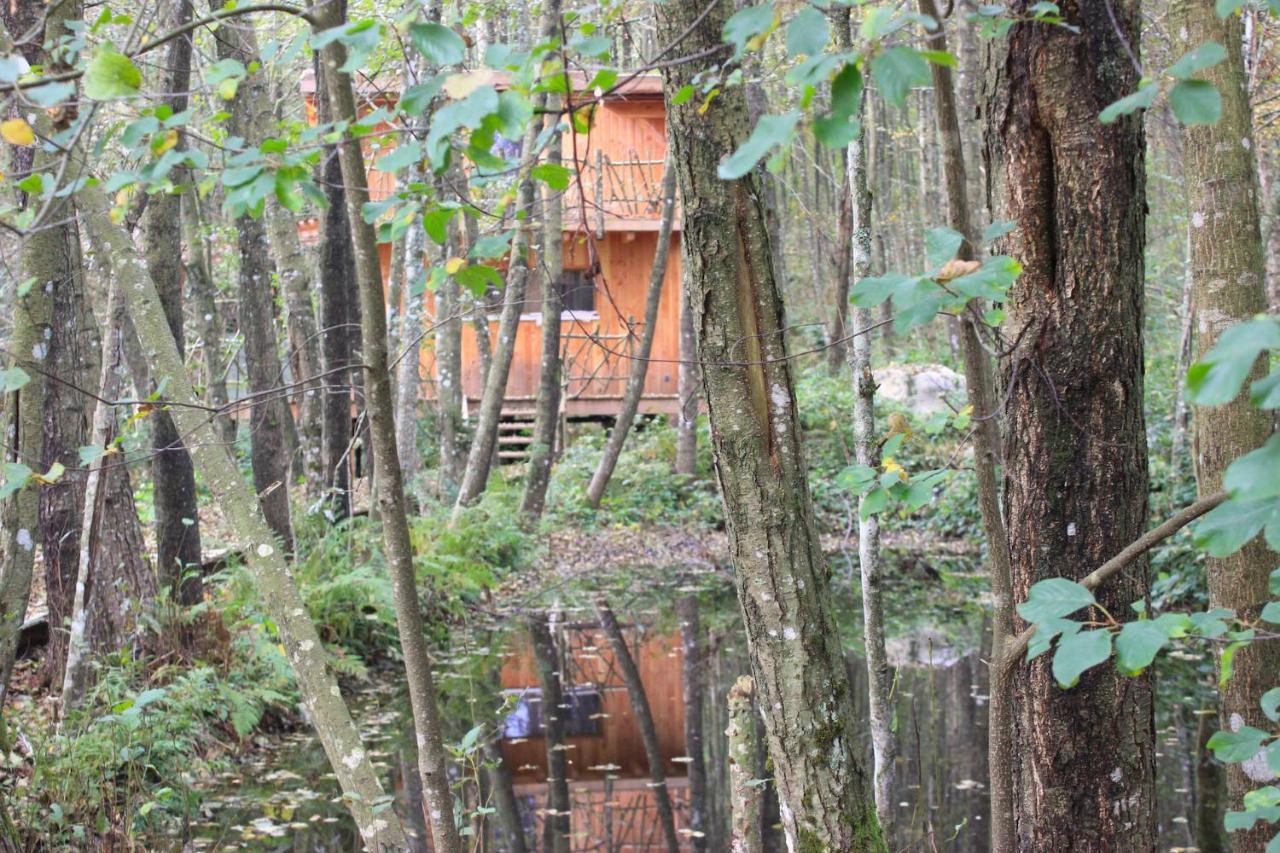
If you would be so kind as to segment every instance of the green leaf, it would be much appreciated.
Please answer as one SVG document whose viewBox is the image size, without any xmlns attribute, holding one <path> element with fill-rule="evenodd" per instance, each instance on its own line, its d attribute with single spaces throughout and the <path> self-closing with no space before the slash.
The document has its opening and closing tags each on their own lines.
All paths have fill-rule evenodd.
<svg viewBox="0 0 1280 853">
<path fill-rule="evenodd" d="M 856 63 L 846 63 L 833 79 L 831 86 L 831 116 L 847 120 L 858 117 L 864 86 L 864 79 Z"/>
<path fill-rule="evenodd" d="M 928 85 L 931 81 L 931 74 L 927 61 L 917 50 L 903 46 L 894 46 L 881 51 L 871 59 L 871 71 L 879 89 L 886 101 L 899 108 L 904 106 L 907 95 L 913 87 Z"/>
<path fill-rule="evenodd" d="M 792 58 L 817 55 L 823 51 L 829 39 L 830 27 L 827 16 L 814 7 L 805 4 L 787 27 L 786 42 L 787 55 Z"/>
<path fill-rule="evenodd" d="M 1033 623 L 1066 616 L 1084 607 L 1095 604 L 1095 599 L 1091 592 L 1080 584 L 1065 578 L 1058 577 L 1039 581 L 1030 588 L 1027 601 L 1017 605 L 1017 612 L 1027 621 Z"/>
<path fill-rule="evenodd" d="M 504 285 L 503 279 L 496 269 L 483 264 L 468 264 L 452 276 L 453 278 L 475 296 L 484 296 L 489 287 L 500 288 Z"/>
<path fill-rule="evenodd" d="M 1260 618 L 1264 621 L 1274 624 L 1280 625 L 1280 601 L 1270 601 L 1261 609 Z"/>
<path fill-rule="evenodd" d="M 94 445 L 82 446 L 78 448 L 78 457 L 82 467 L 87 467 L 91 465 L 104 455 L 104 448 Z"/>
<path fill-rule="evenodd" d="M 408 141 L 403 144 L 399 145 L 386 154 L 376 159 L 373 167 L 376 171 L 394 173 L 421 161 L 423 156 L 423 152 L 421 144 L 415 141 Z"/>
<path fill-rule="evenodd" d="M 981 238 L 984 243 L 993 241 L 1012 232 L 1017 226 L 1017 220 L 1002 221 L 994 222 L 984 230 Z"/>
<path fill-rule="evenodd" d="M 1185 637 L 1193 626 L 1191 618 L 1184 613 L 1164 613 L 1154 619 L 1153 624 L 1169 639 L 1179 639 Z"/>
<path fill-rule="evenodd" d="M 479 238 L 472 247 L 469 254 L 470 258 L 489 259 L 503 257 L 509 252 L 512 238 L 515 232 L 511 230 L 495 235 L 489 235 Z"/>
<path fill-rule="evenodd" d="M 1212 557 L 1225 557 L 1234 553 L 1265 529 L 1267 541 L 1274 548 L 1280 544 L 1280 501 L 1272 499 L 1256 501 L 1242 501 L 1230 499 L 1204 516 L 1194 529 L 1193 539 L 1196 546 L 1206 549 Z"/>
<path fill-rule="evenodd" d="M 781 115 L 765 115 L 760 118 L 748 139 L 731 155 L 719 165 L 718 174 L 721 179 L 734 180 L 746 175 L 772 149 L 789 141 L 800 118 L 798 110 Z"/>
<path fill-rule="evenodd" d="M 757 37 L 772 31 L 775 25 L 775 12 L 772 3 L 765 3 L 757 6 L 742 8 L 727 20 L 722 31 L 722 40 L 735 46 L 731 60 L 737 60 L 748 48 L 748 43 Z"/>
<path fill-rule="evenodd" d="M 888 491 L 880 485 L 862 497 L 859 506 L 859 518 L 865 519 L 876 513 L 883 511 L 888 505 L 890 496 Z"/>
<path fill-rule="evenodd" d="M 439 245 L 443 245 L 447 239 L 447 227 L 448 223 L 459 209 L 455 207 L 438 207 L 424 213 L 423 218 L 424 229 L 429 237 Z"/>
<path fill-rule="evenodd" d="M 995 256 L 984 259 L 981 269 L 955 279 L 947 284 L 950 289 L 963 296 L 970 298 L 980 298 L 995 302 L 1005 302 L 1008 290 L 1023 270 L 1021 265 L 1010 256 Z"/>
<path fill-rule="evenodd" d="M 1083 672 L 1107 660 L 1111 652 L 1111 635 L 1108 631 L 1100 629 L 1083 631 L 1061 639 L 1054 654 L 1052 669 L 1055 680 L 1064 688 L 1069 688 L 1075 685 Z"/>
<path fill-rule="evenodd" d="M 877 474 L 876 470 L 870 466 L 858 463 L 844 468 L 836 477 L 836 484 L 857 495 L 862 495 L 874 484 Z"/>
<path fill-rule="evenodd" d="M 1237 11 L 1245 6 L 1248 0 L 1216 0 L 1215 6 L 1216 12 L 1219 18 L 1225 18 Z"/>
<path fill-rule="evenodd" d="M 1274 775 L 1280 776 L 1280 739 L 1272 741 L 1266 748 L 1265 753 L 1268 767 Z"/>
<path fill-rule="evenodd" d="M 1211 736 L 1206 745 L 1214 752 L 1216 758 L 1226 763 L 1237 763 L 1247 761 L 1255 756 L 1269 736 L 1265 731 L 1248 726 L 1243 726 L 1237 731 L 1220 731 Z"/>
<path fill-rule="evenodd" d="M 828 148 L 841 149 L 845 148 L 858 138 L 861 132 L 861 126 L 858 121 L 829 115 L 816 119 L 813 123 L 814 135 L 820 143 Z"/>
<path fill-rule="evenodd" d="M 1252 383 L 1250 390 L 1250 401 L 1252 405 L 1258 408 L 1267 410 L 1280 408 L 1280 368 L 1278 368 L 1265 377 Z"/>
<path fill-rule="evenodd" d="M 74 84 L 63 82 L 54 82 L 31 87 L 24 90 L 24 97 L 43 108 L 51 108 L 72 98 L 76 92 Z"/>
<path fill-rule="evenodd" d="M 1219 43 L 1210 41 L 1186 53 L 1167 70 L 1170 75 L 1179 80 L 1188 80 L 1196 73 L 1226 60 L 1227 53 L 1224 47 Z"/>
<path fill-rule="evenodd" d="M 1035 629 L 1027 649 L 1027 661 L 1033 660 L 1050 649 L 1054 638 L 1061 634 L 1070 635 L 1078 633 L 1083 627 L 1080 623 L 1069 619 L 1059 618 L 1052 618 L 1035 624 Z"/>
<path fill-rule="evenodd" d="M 18 390 L 27 384 L 30 380 L 30 376 L 17 365 L 8 369 L 0 370 L 0 393 L 7 393 Z"/>
<path fill-rule="evenodd" d="M 1149 619 L 1125 623 L 1115 641 L 1118 668 L 1125 675 L 1136 676 L 1151 665 L 1157 653 L 1164 647 L 1168 640 L 1165 632 Z"/>
<path fill-rule="evenodd" d="M 926 260 L 930 270 L 936 270 L 955 257 L 965 238 L 958 232 L 948 227 L 935 227 L 926 230 L 925 239 Z"/>
<path fill-rule="evenodd" d="M 674 105 L 679 105 L 688 102 L 692 97 L 695 91 L 693 85 L 683 85 L 672 97 L 670 102 Z"/>
<path fill-rule="evenodd" d="M 4 480 L 0 487 L 0 500 L 6 499 L 14 494 L 29 482 L 34 472 L 24 464 L 12 462 L 5 462 L 3 468 Z"/>
<path fill-rule="evenodd" d="M 1255 500 L 1280 496 L 1280 433 L 1275 433 L 1262 446 L 1238 458 L 1228 467 L 1222 484 L 1234 499 L 1245 500 Z"/>
<path fill-rule="evenodd" d="M 84 73 L 84 91 L 86 96 L 95 100 L 104 100 L 137 94 L 142 84 L 142 74 L 132 60 L 118 51 L 108 42 L 95 52 Z"/>
<path fill-rule="evenodd" d="M 1178 82 L 1169 93 L 1169 102 L 1178 121 L 1185 125 L 1215 124 L 1221 118 L 1222 108 L 1221 95 L 1213 84 L 1205 80 L 1194 79 Z"/>
<path fill-rule="evenodd" d="M 872 308 L 902 292 L 919 280 L 918 277 L 907 276 L 897 272 L 889 272 L 882 276 L 863 278 L 856 283 L 851 291 L 850 301 L 858 308 Z"/>
<path fill-rule="evenodd" d="M 907 495 L 904 501 L 906 508 L 909 512 L 915 512 L 933 500 L 935 489 L 946 479 L 948 472 L 944 470 L 936 470 L 912 476 Z"/>
<path fill-rule="evenodd" d="M 1280 568 L 1277 568 L 1270 573 L 1268 581 L 1268 586 L 1270 594 L 1280 596 Z"/>
<path fill-rule="evenodd" d="M 530 173 L 533 178 L 542 181 L 555 190 L 563 191 L 569 187 L 573 171 L 564 165 L 556 163 L 545 162 L 534 166 Z"/>
<path fill-rule="evenodd" d="M 1141 109 L 1147 109 L 1151 107 L 1160 91 L 1159 85 L 1154 82 L 1148 82 L 1141 85 L 1138 91 L 1114 102 L 1102 110 L 1099 115 L 1100 123 L 1109 124 L 1114 122 L 1121 116 L 1128 115 Z"/>
<path fill-rule="evenodd" d="M 1225 331 L 1207 355 L 1188 370 L 1187 383 L 1190 401 L 1198 405 L 1222 405 L 1231 401 L 1237 396 L 1245 379 L 1252 370 L 1260 354 L 1269 349 L 1280 349 L 1280 322 L 1267 318 L 1258 318 L 1234 326 Z"/>
</svg>

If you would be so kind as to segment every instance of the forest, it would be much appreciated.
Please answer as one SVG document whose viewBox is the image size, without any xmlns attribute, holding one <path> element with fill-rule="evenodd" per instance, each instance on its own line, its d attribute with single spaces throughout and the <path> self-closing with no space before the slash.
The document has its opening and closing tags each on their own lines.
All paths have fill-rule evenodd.
<svg viewBox="0 0 1280 853">
<path fill-rule="evenodd" d="M 829 851 L 1280 851 L 1280 0 L 527 0 L 0 0 L 0 851 L 824 852 Z"/>
</svg>

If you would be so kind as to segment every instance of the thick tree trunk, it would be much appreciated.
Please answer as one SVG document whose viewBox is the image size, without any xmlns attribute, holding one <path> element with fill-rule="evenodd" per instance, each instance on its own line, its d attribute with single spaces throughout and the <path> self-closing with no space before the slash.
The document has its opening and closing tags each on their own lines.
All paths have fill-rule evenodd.
<svg viewBox="0 0 1280 853">
<path fill-rule="evenodd" d="M 657 812 L 667 844 L 668 853 L 679 853 L 680 846 L 675 827 L 674 813 L 668 788 L 655 724 L 641 675 L 616 617 L 605 598 L 597 597 L 595 605 L 601 629 L 608 639 L 614 654 L 614 662 L 624 681 L 645 751 L 651 780 L 648 786 L 654 797 Z"/>
<path fill-rule="evenodd" d="M 780 797 L 784 830 L 792 850 L 882 850 L 885 844 L 868 793 L 850 685 L 828 595 L 829 571 L 814 524 L 779 295 L 757 174 L 726 183 L 717 176 L 718 166 L 750 133 L 742 91 L 729 88 L 702 113 L 699 104 L 666 104 L 684 216 L 682 235 L 717 466 L 736 577 Z M 705 9 L 694 3 L 659 7 L 659 35 L 668 40 L 687 32 L 681 44 L 687 52 L 718 49 L 731 4 L 720 1 Z M 668 96 L 690 83 L 696 69 L 686 63 L 663 69 Z"/>
<path fill-rule="evenodd" d="M 289 496 L 290 470 L 290 443 L 287 437 L 292 416 L 285 395 L 280 391 L 282 372 L 273 309 L 273 279 L 275 271 L 264 221 L 245 214 L 236 220 L 239 261 L 239 314 L 249 391 L 255 397 L 249 408 L 252 469 L 255 489 L 269 525 L 279 538 L 287 554 L 293 554 L 294 546 Z M 250 146 L 259 145 L 267 136 L 272 113 L 265 75 L 252 73 L 241 82 L 230 105 L 229 131 Z M 260 61 L 256 35 L 248 17 L 221 22 L 214 34 L 218 58 L 236 60 L 246 67 Z M 211 10 L 222 8 L 218 0 L 211 0 Z"/>
<path fill-rule="evenodd" d="M 994 599 L 991 660 L 1003 660 L 1005 644 L 1012 638 L 1014 628 L 1008 538 L 1001 512 L 998 473 L 1000 446 L 998 402 L 989 358 L 980 341 L 978 332 L 983 306 L 975 300 L 960 319 L 961 349 L 968 397 L 974 422 L 974 466 L 978 489 L 978 501 L 988 548 L 990 587 Z M 942 175 L 950 227 L 965 237 L 957 257 L 970 261 L 977 259 L 970 208 L 965 152 L 951 67 L 931 63 L 935 109 L 942 152 Z M 1013 749 L 1008 671 L 999 668 L 991 674 L 988 707 L 988 762 L 990 781 L 990 849 L 1003 853 L 1015 849 L 1012 760 Z M 944 30 L 930 36 L 929 48 L 946 52 L 948 47 Z M 917 0 L 920 13 L 938 19 L 935 0 Z"/>
<path fill-rule="evenodd" d="M 476 502 L 485 491 L 496 449 L 498 429 L 515 348 L 520 316 L 523 311 L 529 268 L 531 215 L 534 198 L 534 181 L 529 173 L 536 160 L 535 145 L 539 130 L 537 122 L 530 122 L 522 143 L 523 160 L 517 174 L 517 204 L 514 218 L 515 236 L 513 240 L 498 331 L 498 344 L 488 371 L 478 412 L 476 429 L 467 459 L 453 515 L 455 520 L 463 508 Z"/>
<path fill-rule="evenodd" d="M 322 385 L 322 459 L 325 489 L 328 493 L 327 512 L 335 521 L 351 515 L 351 447 L 353 440 L 353 406 L 360 318 L 355 289 L 356 276 L 350 229 L 347 222 L 345 195 L 336 145 L 327 149 L 319 172 L 328 203 L 322 215 L 319 269 L 321 318 L 321 361 L 324 374 Z M 317 111 L 321 122 L 334 121 L 324 83 L 325 69 L 317 62 Z M 345 2 L 340 6 L 345 13 Z"/>
<path fill-rule="evenodd" d="M 543 732 L 547 764 L 547 798 L 543 824 L 542 848 L 545 853 L 568 853 L 571 845 L 571 802 L 569 793 L 567 759 L 563 748 L 565 725 L 560 712 L 565 703 L 561 656 L 548 613 L 539 613 L 528 617 L 527 624 L 539 677 Z"/>
<path fill-rule="evenodd" d="M 893 795 L 897 746 L 893 731 L 894 717 L 892 698 L 893 672 L 888 662 L 885 644 L 883 593 L 883 562 L 881 557 L 879 516 L 863 513 L 864 497 L 859 498 L 858 546 L 862 599 L 864 644 L 868 677 L 869 717 L 874 764 L 873 789 L 878 819 L 885 834 L 891 834 L 896 803 Z M 854 385 L 853 426 L 856 462 L 878 471 L 881 463 L 874 414 L 876 384 L 872 373 L 871 334 L 859 334 L 850 343 L 850 367 Z M 872 201 L 867 182 L 868 172 L 865 137 L 861 136 L 847 149 L 845 185 L 851 194 L 848 204 L 850 209 L 851 272 L 859 280 L 870 274 Z M 872 314 L 869 309 L 854 307 L 851 316 L 855 330 L 871 326 Z M 866 112 L 860 105 L 859 114 Z"/>
<path fill-rule="evenodd" d="M 663 204 L 657 237 L 656 251 L 652 263 L 646 297 L 644 323 L 638 348 L 632 357 L 627 384 L 614 427 L 606 443 L 600 461 L 587 488 L 587 502 L 593 508 L 598 508 L 634 422 L 642 397 L 656 331 L 657 319 L 666 272 L 674 216 L 676 172 L 669 153 L 665 166 L 661 189 Z"/>
<path fill-rule="evenodd" d="M 375 812 L 375 805 L 384 792 L 326 661 L 327 654 L 305 608 L 274 535 L 227 449 L 219 442 L 207 414 L 197 407 L 194 391 L 168 327 L 160 299 L 127 232 L 111 221 L 110 203 L 99 186 L 82 188 L 78 196 L 94 258 L 105 276 L 114 276 L 124 293 L 139 336 L 158 380 L 163 382 L 180 433 L 191 436 L 192 453 L 215 500 L 223 509 L 236 539 L 233 544 L 246 555 L 266 613 L 277 628 L 286 655 L 294 671 L 302 699 L 365 842 L 376 851 L 401 849 L 407 844 L 402 827 L 391 811 Z"/>
<path fill-rule="evenodd" d="M 1190 254 L 1194 309 L 1197 320 L 1196 356 L 1204 356 L 1225 330 L 1266 310 L 1265 267 L 1257 201 L 1257 183 L 1252 140 L 1252 122 L 1241 53 L 1242 25 L 1238 15 L 1218 18 L 1212 0 L 1178 0 L 1172 9 L 1184 51 L 1210 41 L 1226 46 L 1227 59 L 1202 73 L 1222 94 L 1222 118 L 1214 125 L 1185 126 L 1182 131 L 1187 207 L 1191 226 Z M 1273 431 L 1272 416 L 1250 404 L 1244 391 L 1226 406 L 1200 408 L 1195 417 L 1194 453 L 1198 493 L 1203 496 L 1219 491 L 1228 464 L 1262 445 Z M 1259 536 L 1230 557 L 1207 560 L 1210 607 L 1228 608 L 1245 619 L 1253 619 L 1273 596 L 1269 594 L 1268 577 L 1277 564 L 1277 557 Z M 1231 676 L 1221 688 L 1220 718 L 1226 729 L 1248 724 L 1266 730 L 1273 727 L 1258 704 L 1263 693 L 1280 683 L 1280 644 L 1263 642 L 1243 647 L 1234 658 Z M 1268 778 L 1245 765 L 1229 764 L 1226 768 L 1228 809 L 1241 810 L 1243 796 Z M 1259 821 L 1251 830 L 1231 833 L 1231 848 L 1239 853 L 1261 853 L 1274 833 L 1274 827 Z M 1268 361 L 1262 357 L 1255 368 L 1255 379 L 1265 375 Z"/>
<path fill-rule="evenodd" d="M 754 781 L 753 766 L 753 747 L 756 722 L 753 715 L 754 682 L 750 676 L 741 676 L 728 692 L 729 723 L 726 733 L 728 741 L 729 782 L 731 801 L 731 853 L 763 853 L 764 847 L 761 829 L 761 815 L 763 803 L 763 787 Z"/>
<path fill-rule="evenodd" d="M 1051 577 L 1081 578 L 1146 531 L 1148 482 L 1143 400 L 1143 305 L 1144 149 L 1140 116 L 1130 116 L 1105 126 L 1096 117 L 1109 104 L 1135 90 L 1138 76 L 1127 51 L 1139 41 L 1137 1 L 1081 0 L 1062 9 L 1072 29 L 1015 22 L 1006 41 L 990 49 L 986 114 L 990 193 L 997 218 L 1018 223 L 1003 247 L 1025 267 L 1006 304 L 1008 337 L 1015 342 L 1005 377 L 1009 398 L 1005 443 L 1005 508 L 1015 600 L 1025 600 L 1032 583 Z M 1147 850 L 1155 845 L 1154 746 L 1151 675 L 1129 678 L 1110 666 L 1092 669 L 1069 691 L 1057 687 L 1046 654 L 1014 673 L 1015 817 L 1018 849 L 1052 849 L 1069 836 L 1076 850 Z M 1131 604 L 1145 599 L 1150 578 L 1145 558 L 1102 585 L 1096 598 L 1118 619 L 1134 618 Z M 1030 5 L 1021 0 L 1010 11 L 1022 16 Z"/>
<path fill-rule="evenodd" d="M 699 853 L 708 849 L 707 831 L 708 792 L 703 723 L 707 661 L 699 615 L 699 607 L 696 595 L 689 594 L 679 599 L 676 606 L 680 627 L 683 657 L 682 670 L 682 691 L 685 717 L 684 728 L 686 748 L 689 790 L 689 827 L 693 849 Z"/>
<path fill-rule="evenodd" d="M 547 186 L 543 194 L 543 239 L 539 267 L 543 282 L 542 327 L 539 384 L 534 429 L 529 451 L 527 475 L 520 510 L 525 524 L 533 524 L 541 517 L 555 457 L 556 436 L 559 428 L 562 391 L 561 317 L 563 306 L 563 194 Z M 560 19 L 559 0 L 551 0 L 544 9 L 543 38 L 553 38 Z M 548 139 L 546 162 L 557 166 L 561 164 L 561 134 L 557 129 Z M 552 123 L 559 128 L 559 96 L 549 96 L 547 105 Z"/>
</svg>

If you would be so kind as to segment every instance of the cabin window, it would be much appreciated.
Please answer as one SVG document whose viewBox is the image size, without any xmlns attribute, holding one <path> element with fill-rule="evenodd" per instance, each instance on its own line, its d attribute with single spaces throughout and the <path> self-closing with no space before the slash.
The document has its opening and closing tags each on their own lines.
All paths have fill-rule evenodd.
<svg viewBox="0 0 1280 853">
<path fill-rule="evenodd" d="M 594 279 L 584 270 L 565 270 L 560 279 L 562 302 L 562 315 L 595 315 L 596 309 Z M 541 318 L 544 296 L 542 276 L 533 274 L 528 277 L 524 303 L 521 312 L 523 318 L 528 319 Z M 501 310 L 502 298 L 501 292 L 491 287 L 487 299 L 490 318 L 495 319 Z"/>
<path fill-rule="evenodd" d="M 565 691 L 561 714 L 565 724 L 565 735 L 574 737 L 597 736 L 602 735 L 602 698 L 598 689 L 590 686 L 576 686 Z M 544 736 L 544 719 L 542 707 L 541 690 L 536 687 L 503 691 L 515 697 L 515 706 L 507 715 L 503 728 L 503 737 L 508 739 L 538 737 Z"/>
</svg>

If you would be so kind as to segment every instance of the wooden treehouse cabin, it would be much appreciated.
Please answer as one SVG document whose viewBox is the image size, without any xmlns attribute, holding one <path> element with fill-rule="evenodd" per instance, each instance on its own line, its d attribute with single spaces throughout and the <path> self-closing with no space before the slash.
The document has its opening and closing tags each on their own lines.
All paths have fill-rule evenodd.
<svg viewBox="0 0 1280 853">
<path fill-rule="evenodd" d="M 667 144 L 665 115 L 660 76 L 642 75 L 629 79 L 595 108 L 589 133 L 563 134 L 563 163 L 580 174 L 563 195 L 562 353 L 563 371 L 562 415 L 566 419 L 610 419 L 619 410 L 632 360 L 642 332 L 647 287 L 656 250 L 661 206 L 660 189 Z M 675 415 L 678 409 L 678 363 L 680 356 L 681 265 L 679 215 L 675 217 L 650 365 L 640 405 L 641 414 Z M 503 406 L 504 433 L 517 433 L 531 425 L 538 391 L 541 353 L 543 280 L 531 274 Z M 478 406 L 483 390 L 474 324 L 465 322 L 462 334 L 463 394 L 466 413 Z M 435 398 L 434 344 L 428 336 L 423 351 L 423 396 Z M 370 196 L 376 202 L 394 191 L 394 175 L 370 169 Z M 380 245 L 384 279 L 389 275 L 392 246 Z M 387 102 L 387 94 L 370 95 L 362 108 L 367 111 Z M 498 306 L 490 312 L 489 339 L 497 341 Z M 303 94 L 311 99 L 315 83 L 309 74 L 302 81 Z M 315 222 L 302 224 L 303 239 L 315 239 Z M 510 449 L 500 454 L 505 458 L 523 455 Z M 370 156 L 376 158 L 392 150 L 385 146 Z"/>
<path fill-rule="evenodd" d="M 667 849 L 658 816 L 645 750 L 626 687 L 607 639 L 594 623 L 568 623 L 557 627 L 562 657 L 557 668 L 561 674 L 564 700 L 558 711 L 567 735 L 564 743 L 570 788 L 572 849 L 628 852 Z M 511 772 L 527 838 L 540 838 L 547 794 L 547 746 L 543 734 L 544 710 L 536 659 L 527 639 L 513 646 L 501 670 L 501 687 L 511 703 L 500 744 L 504 760 Z M 683 654 L 678 634 L 657 635 L 629 629 L 624 632 L 637 665 L 654 718 L 665 777 L 683 847 L 693 848 L 688 831 L 688 788 L 682 683 Z"/>
</svg>

